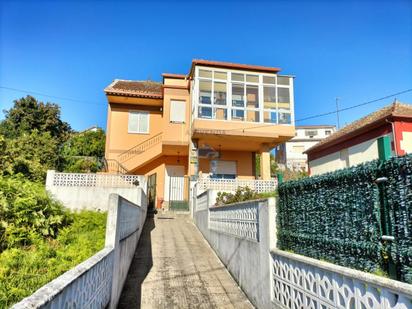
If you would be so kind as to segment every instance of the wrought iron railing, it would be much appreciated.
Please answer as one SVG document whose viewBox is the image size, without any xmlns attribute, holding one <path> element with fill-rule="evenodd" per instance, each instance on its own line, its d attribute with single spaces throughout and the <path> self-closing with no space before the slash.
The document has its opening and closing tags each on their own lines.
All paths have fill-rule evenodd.
<svg viewBox="0 0 412 309">
<path fill-rule="evenodd" d="M 128 172 L 128 171 L 121 163 L 114 159 L 104 159 L 104 163 L 105 171 L 113 173 L 114 172 L 118 174 L 127 174 Z"/>
</svg>

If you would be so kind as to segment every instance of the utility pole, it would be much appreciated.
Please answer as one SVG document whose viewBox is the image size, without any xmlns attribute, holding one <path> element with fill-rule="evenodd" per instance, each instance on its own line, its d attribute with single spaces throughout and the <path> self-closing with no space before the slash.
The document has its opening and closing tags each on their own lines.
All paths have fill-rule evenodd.
<svg viewBox="0 0 412 309">
<path fill-rule="evenodd" d="M 336 107 L 337 123 L 337 127 L 338 131 L 340 129 L 340 125 L 339 112 L 339 107 L 338 102 L 340 98 L 338 97 L 336 97 Z"/>
</svg>

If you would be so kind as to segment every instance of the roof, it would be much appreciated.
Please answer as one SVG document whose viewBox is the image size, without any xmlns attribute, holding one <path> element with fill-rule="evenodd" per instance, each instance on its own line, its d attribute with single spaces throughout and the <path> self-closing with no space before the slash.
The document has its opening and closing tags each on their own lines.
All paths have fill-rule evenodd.
<svg viewBox="0 0 412 309">
<path fill-rule="evenodd" d="M 313 128 L 313 129 L 318 128 L 336 128 L 336 126 L 334 125 L 301 125 L 299 126 L 295 126 L 296 129 Z"/>
<path fill-rule="evenodd" d="M 358 120 L 351 123 L 334 133 L 324 139 L 312 147 L 306 150 L 304 153 L 311 153 L 328 147 L 341 142 L 344 140 L 352 138 L 361 133 L 369 127 L 375 124 L 386 121 L 387 118 L 402 117 L 408 118 L 412 118 L 412 105 L 400 103 L 395 101 L 393 104 L 386 106 L 381 109 L 370 114 Z"/>
<path fill-rule="evenodd" d="M 231 69 L 235 69 L 244 70 L 258 72 L 274 73 L 278 73 L 281 69 L 276 67 L 268 67 L 256 65 L 239 64 L 227 62 L 218 61 L 214 61 L 199 59 L 193 59 L 192 62 L 191 68 L 189 74 L 190 78 L 193 74 L 194 68 L 197 65 L 201 65 L 203 66 L 214 67 Z"/>
<path fill-rule="evenodd" d="M 163 94 L 162 83 L 151 81 L 150 80 L 140 81 L 123 80 L 115 79 L 109 86 L 104 89 L 105 93 L 109 95 L 123 95 L 139 97 L 154 98 L 163 98 Z"/>
<path fill-rule="evenodd" d="M 181 79 L 185 79 L 187 76 L 183 74 L 168 73 L 164 73 L 162 74 L 163 78 L 168 78 Z"/>
</svg>

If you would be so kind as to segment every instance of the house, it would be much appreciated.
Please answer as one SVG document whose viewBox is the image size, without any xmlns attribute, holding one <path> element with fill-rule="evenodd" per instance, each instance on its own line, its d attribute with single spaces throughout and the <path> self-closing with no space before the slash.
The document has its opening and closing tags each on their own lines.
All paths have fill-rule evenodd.
<svg viewBox="0 0 412 309">
<path fill-rule="evenodd" d="M 111 172 L 122 171 L 129 174 L 147 175 L 150 194 L 160 208 L 159 203 L 167 204 L 176 200 L 188 200 L 188 179 L 194 179 L 198 177 L 216 179 L 256 179 L 255 161 L 257 153 L 261 155 L 261 179 L 270 179 L 270 150 L 277 145 L 291 139 L 295 134 L 294 123 L 293 76 L 279 74 L 280 68 L 202 60 L 193 60 L 187 75 L 164 73 L 162 82 L 147 81 L 115 80 L 104 90 L 108 101 L 107 133 L 105 154 L 106 159 L 116 163 L 117 167 L 112 165 Z"/>
<path fill-rule="evenodd" d="M 281 168 L 287 168 L 296 171 L 308 171 L 307 156 L 304 152 L 316 144 L 336 131 L 336 127 L 333 125 L 306 125 L 304 126 L 296 126 L 296 135 L 290 140 L 276 147 L 274 152 L 275 160 Z"/>
<path fill-rule="evenodd" d="M 316 144 L 316 145 L 305 151 L 308 156 L 309 169 L 311 175 L 316 175 L 359 164 L 368 161 L 379 158 L 379 154 L 378 139 L 386 138 L 388 141 L 390 155 L 395 155 L 399 156 L 412 152 L 412 105 L 396 102 L 350 124 Z"/>
</svg>

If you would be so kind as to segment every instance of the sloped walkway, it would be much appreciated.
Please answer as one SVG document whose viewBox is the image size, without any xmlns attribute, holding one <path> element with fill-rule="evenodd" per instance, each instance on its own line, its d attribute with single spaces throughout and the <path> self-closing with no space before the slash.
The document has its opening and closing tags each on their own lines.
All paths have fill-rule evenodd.
<svg viewBox="0 0 412 309">
<path fill-rule="evenodd" d="M 159 215 L 154 218 L 148 218 L 145 225 L 120 299 L 119 308 L 253 308 L 244 294 L 208 245 L 201 234 L 194 225 L 188 215 L 171 215 Z"/>
</svg>

